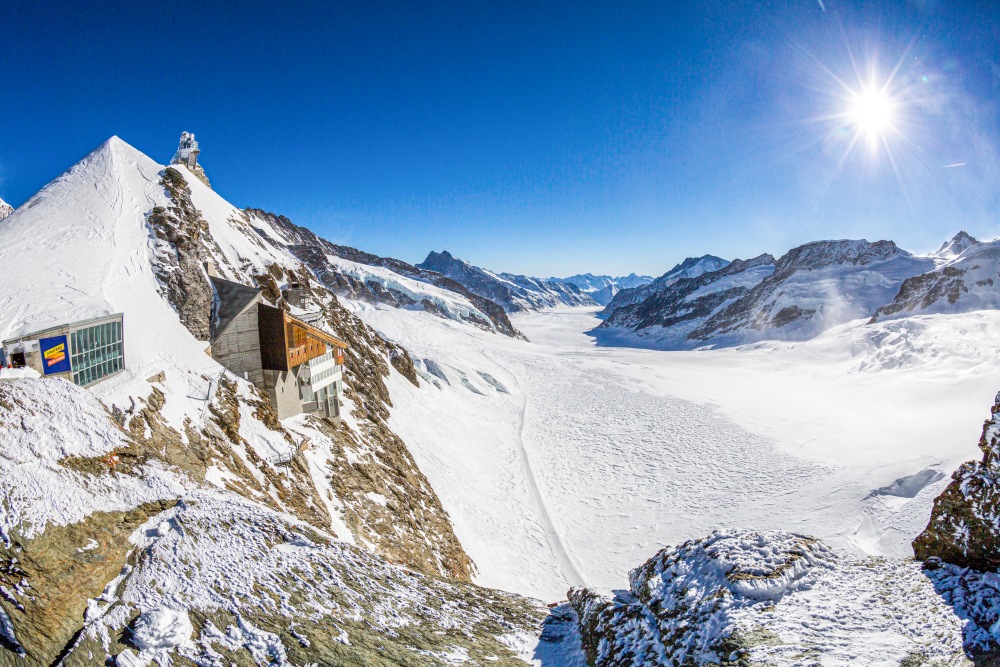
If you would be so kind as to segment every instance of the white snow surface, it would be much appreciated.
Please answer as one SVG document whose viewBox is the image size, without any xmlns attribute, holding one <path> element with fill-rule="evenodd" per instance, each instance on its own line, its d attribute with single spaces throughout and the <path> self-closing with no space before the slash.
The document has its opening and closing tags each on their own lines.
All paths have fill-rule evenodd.
<svg viewBox="0 0 1000 667">
<path fill-rule="evenodd" d="M 807 342 L 770 342 L 727 349 L 672 352 L 598 347 L 584 332 L 596 325 L 595 309 L 562 309 L 515 316 L 515 323 L 533 342 L 505 339 L 422 314 L 348 303 L 367 322 L 412 352 L 425 385 L 419 390 L 393 376 L 393 429 L 405 440 L 451 516 L 460 539 L 479 568 L 479 583 L 553 600 L 562 599 L 571 584 L 607 589 L 619 586 L 622 574 L 663 546 L 701 537 L 715 529 L 781 529 L 813 535 L 846 553 L 909 557 L 910 543 L 926 524 L 932 503 L 960 463 L 978 457 L 978 433 L 1000 379 L 1000 312 L 986 311 L 947 316 L 927 316 L 871 325 L 855 320 Z M 871 492 L 929 469 L 943 473 L 908 497 Z"/>
<path fill-rule="evenodd" d="M 89 392 L 61 379 L 27 379 L 0 382 L 0 401 L 9 406 L 4 411 L 11 422 L 1 425 L 3 454 L 0 458 L 0 493 L 4 499 L 4 510 L 0 517 L 0 540 L 9 545 L 16 532 L 27 539 L 41 532 L 48 523 L 66 525 L 80 521 L 95 511 L 124 511 L 146 502 L 176 497 L 185 491 L 184 484 L 177 474 L 157 464 L 145 465 L 141 476 L 116 474 L 93 476 L 83 474 L 61 464 L 66 458 L 102 458 L 127 444 L 123 433 L 114 425 L 105 409 Z"/>
<path fill-rule="evenodd" d="M 194 630 L 186 610 L 178 610 L 167 607 L 162 607 L 141 613 L 133 628 L 132 640 L 139 649 L 146 650 L 164 649 L 176 647 L 189 640 Z"/>
</svg>

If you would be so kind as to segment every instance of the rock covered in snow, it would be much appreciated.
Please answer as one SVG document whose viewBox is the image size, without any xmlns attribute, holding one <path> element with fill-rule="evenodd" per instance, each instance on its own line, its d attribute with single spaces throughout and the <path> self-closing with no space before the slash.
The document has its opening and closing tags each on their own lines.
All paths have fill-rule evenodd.
<svg viewBox="0 0 1000 667">
<path fill-rule="evenodd" d="M 914 553 L 918 559 L 925 560 L 936 557 L 946 562 L 985 571 L 994 571 L 1000 568 L 1000 487 L 996 484 L 1000 476 L 1000 393 L 998 393 L 989 418 L 984 424 L 979 446 L 983 453 L 982 460 L 966 462 L 953 474 L 951 483 L 936 500 L 927 527 L 913 542 Z"/>
<path fill-rule="evenodd" d="M 587 589 L 570 590 L 570 601 L 576 611 L 585 650 L 592 667 L 632 667 L 694 665 L 834 665 L 964 664 L 962 623 L 914 563 L 871 558 L 861 559 L 838 554 L 814 539 L 780 531 L 760 532 L 730 530 L 665 549 L 630 574 L 630 588 L 607 597 Z"/>
<path fill-rule="evenodd" d="M 14 211 L 13 207 L 1 199 L 0 200 L 0 220 L 2 220 L 8 216 Z"/>
<path fill-rule="evenodd" d="M 140 649 L 144 650 L 153 649 L 167 649 L 176 647 L 190 640 L 193 632 L 193 627 L 186 610 L 177 610 L 167 607 L 162 607 L 143 612 L 135 621 L 132 628 L 132 642 Z"/>
</svg>

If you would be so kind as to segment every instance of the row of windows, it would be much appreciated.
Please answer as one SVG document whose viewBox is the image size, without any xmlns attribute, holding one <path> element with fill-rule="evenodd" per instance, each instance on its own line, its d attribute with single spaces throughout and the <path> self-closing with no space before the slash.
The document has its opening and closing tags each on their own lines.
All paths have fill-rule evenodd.
<svg viewBox="0 0 1000 667">
<path fill-rule="evenodd" d="M 105 362 L 78 370 L 73 370 L 73 382 L 78 385 L 82 386 L 86 386 L 123 369 L 123 361 L 122 357 L 118 357 Z"/>
<path fill-rule="evenodd" d="M 121 322 L 111 322 L 71 332 L 71 341 L 73 380 L 76 385 L 85 386 L 119 371 L 124 368 Z"/>
<path fill-rule="evenodd" d="M 120 343 L 122 339 L 122 322 L 115 321 L 90 327 L 72 332 L 71 337 L 72 348 L 75 353 L 83 352 L 108 345 L 112 343 Z"/>
</svg>

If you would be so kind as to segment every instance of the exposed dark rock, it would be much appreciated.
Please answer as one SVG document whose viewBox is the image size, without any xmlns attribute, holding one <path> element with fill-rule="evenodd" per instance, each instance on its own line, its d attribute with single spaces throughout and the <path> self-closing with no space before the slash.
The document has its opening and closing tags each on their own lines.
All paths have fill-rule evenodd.
<svg viewBox="0 0 1000 667">
<path fill-rule="evenodd" d="M 991 410 L 991 417 L 984 424 L 979 446 L 983 453 L 982 461 L 965 462 L 952 476 L 952 482 L 936 500 L 927 526 L 913 543 L 914 554 L 920 561 L 936 556 L 945 562 L 984 571 L 1000 570 L 1000 487 L 997 483 L 1000 478 L 1000 393 Z"/>
<path fill-rule="evenodd" d="M 659 277 L 645 285 L 632 286 L 617 292 L 603 310 L 601 315 L 610 316 L 617 310 L 632 305 L 637 305 L 653 297 L 658 293 L 668 289 L 677 282 L 687 279 L 695 279 L 706 273 L 712 273 L 723 269 L 729 264 L 727 260 L 711 255 L 687 258 Z"/>
<path fill-rule="evenodd" d="M 649 295 L 636 303 L 619 306 L 602 324 L 602 328 L 621 327 L 637 330 L 655 326 L 670 327 L 686 322 L 692 322 L 705 319 L 722 305 L 748 293 L 753 284 L 731 283 L 726 280 L 760 267 L 768 267 L 774 263 L 774 258 L 766 253 L 748 260 L 736 260 L 715 271 L 707 272 L 691 278 L 680 278 L 666 285 L 660 284 L 657 289 L 653 289 L 655 283 L 641 289 Z M 692 297 L 699 290 L 706 292 L 700 296 Z M 674 275 L 683 270 L 678 267 L 674 271 Z M 709 289 L 714 285 L 719 285 L 719 289 Z"/>
<path fill-rule="evenodd" d="M 147 221 L 159 241 L 153 265 L 165 297 L 178 312 L 182 324 L 199 340 L 207 341 L 210 336 L 211 310 L 213 295 L 211 286 L 202 266 L 205 256 L 201 238 L 208 234 L 208 226 L 191 200 L 191 192 L 181 173 L 176 169 L 168 167 L 161 174 L 161 183 L 173 202 L 169 208 L 156 207 L 148 214 Z"/>
</svg>

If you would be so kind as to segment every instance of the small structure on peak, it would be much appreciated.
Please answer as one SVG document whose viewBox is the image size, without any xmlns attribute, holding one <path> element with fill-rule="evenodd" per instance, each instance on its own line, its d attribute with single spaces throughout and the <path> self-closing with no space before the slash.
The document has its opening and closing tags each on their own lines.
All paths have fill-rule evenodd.
<svg viewBox="0 0 1000 667">
<path fill-rule="evenodd" d="M 201 181 L 210 188 L 212 187 L 204 170 L 198 163 L 198 157 L 201 151 L 193 133 L 185 132 L 181 133 L 179 146 L 170 163 L 183 165 Z"/>
</svg>

